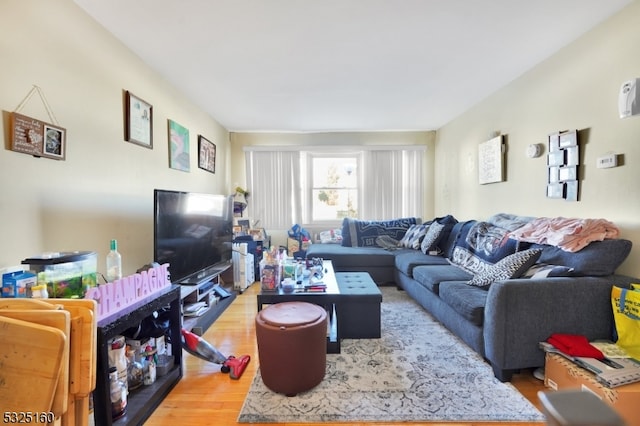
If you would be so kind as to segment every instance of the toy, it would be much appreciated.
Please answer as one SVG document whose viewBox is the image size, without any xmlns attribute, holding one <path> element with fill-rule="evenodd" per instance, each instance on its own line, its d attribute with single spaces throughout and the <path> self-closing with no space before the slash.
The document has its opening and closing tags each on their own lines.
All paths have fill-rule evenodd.
<svg viewBox="0 0 640 426">
<path fill-rule="evenodd" d="M 189 353 L 199 358 L 213 363 L 222 365 L 221 370 L 224 373 L 229 373 L 231 379 L 240 379 L 250 360 L 250 355 L 244 355 L 237 358 L 233 356 L 226 357 L 213 346 L 199 336 L 182 328 L 181 332 L 183 337 L 182 342 L 183 348 Z"/>
</svg>

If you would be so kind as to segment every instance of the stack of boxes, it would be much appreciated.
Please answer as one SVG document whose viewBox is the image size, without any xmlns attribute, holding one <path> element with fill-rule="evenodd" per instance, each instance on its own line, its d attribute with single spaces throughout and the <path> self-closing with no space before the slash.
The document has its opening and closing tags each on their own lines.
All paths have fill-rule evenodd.
<svg viewBox="0 0 640 426">
<path fill-rule="evenodd" d="M 233 243 L 233 252 L 232 257 L 234 268 L 234 289 L 240 292 L 242 292 L 251 285 L 255 281 L 254 262 L 254 255 L 248 252 L 248 243 Z"/>
</svg>

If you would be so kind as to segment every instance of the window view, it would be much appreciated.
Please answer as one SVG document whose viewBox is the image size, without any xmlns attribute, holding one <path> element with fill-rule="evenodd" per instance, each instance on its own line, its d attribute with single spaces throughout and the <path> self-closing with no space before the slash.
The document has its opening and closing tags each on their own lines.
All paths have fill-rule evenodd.
<svg viewBox="0 0 640 426">
<path fill-rule="evenodd" d="M 358 214 L 358 157 L 330 157 L 312 156 L 311 161 L 311 199 L 311 215 L 313 221 L 322 221 L 341 220 L 346 217 L 356 218 Z"/>
</svg>

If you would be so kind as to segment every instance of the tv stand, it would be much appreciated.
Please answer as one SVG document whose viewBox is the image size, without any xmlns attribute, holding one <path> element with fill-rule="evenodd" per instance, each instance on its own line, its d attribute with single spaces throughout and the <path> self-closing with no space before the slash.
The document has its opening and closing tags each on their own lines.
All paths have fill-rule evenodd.
<svg viewBox="0 0 640 426">
<path fill-rule="evenodd" d="M 183 323 L 183 328 L 193 332 L 201 336 L 208 329 L 234 300 L 237 294 L 232 288 L 225 286 L 220 276 L 228 267 L 217 269 L 208 277 L 194 284 L 192 282 L 180 283 L 182 305 Z M 226 292 L 217 292 L 216 288 L 222 287 Z"/>
</svg>

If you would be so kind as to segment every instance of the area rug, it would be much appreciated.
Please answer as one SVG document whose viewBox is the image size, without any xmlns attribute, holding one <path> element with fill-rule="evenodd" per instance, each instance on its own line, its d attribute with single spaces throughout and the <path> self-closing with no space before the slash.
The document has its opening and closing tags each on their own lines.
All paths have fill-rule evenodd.
<svg viewBox="0 0 640 426">
<path fill-rule="evenodd" d="M 393 287 L 381 287 L 383 298 L 381 309 L 382 335 L 380 339 L 342 340 L 341 354 L 327 354 L 327 369 L 325 378 L 316 388 L 293 397 L 287 397 L 270 391 L 262 382 L 259 370 L 254 378 L 238 418 L 239 423 L 288 423 L 363 422 L 459 421 L 470 422 L 544 422 L 544 416 L 509 383 L 503 383 L 496 379 L 490 366 L 478 355 L 442 326 L 408 296 Z"/>
</svg>

